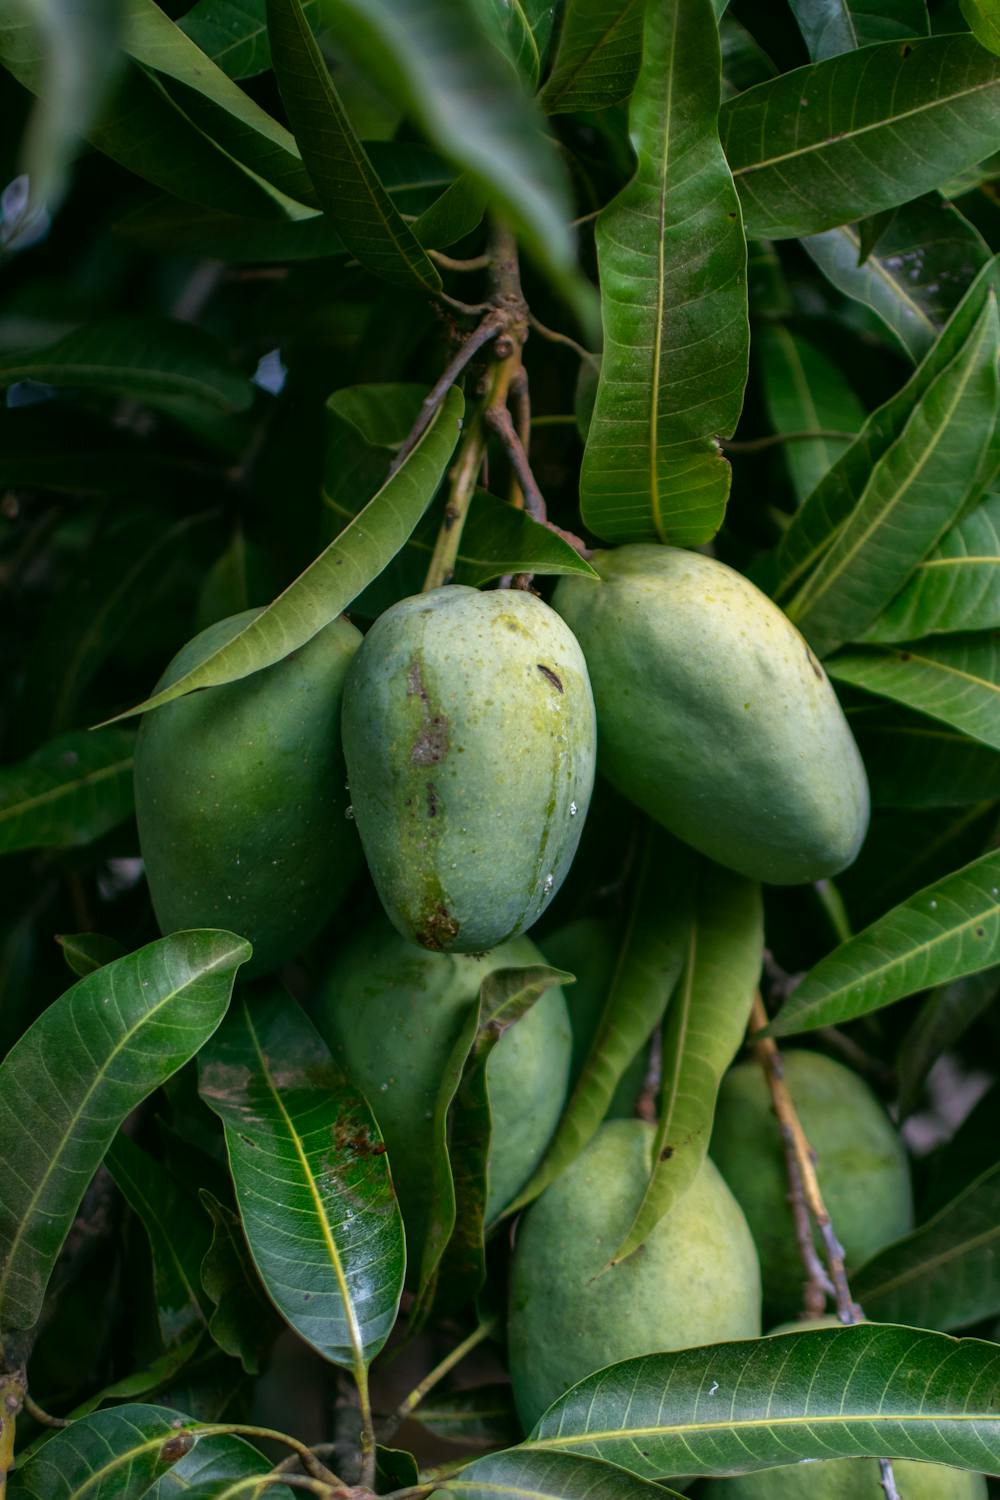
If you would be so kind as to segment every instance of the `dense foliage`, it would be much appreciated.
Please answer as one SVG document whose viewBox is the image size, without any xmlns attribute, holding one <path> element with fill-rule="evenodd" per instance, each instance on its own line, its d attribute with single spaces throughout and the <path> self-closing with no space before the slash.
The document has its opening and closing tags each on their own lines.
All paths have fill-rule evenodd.
<svg viewBox="0 0 1000 1500">
<path fill-rule="evenodd" d="M 1000 969 L 1000 8 L 991 0 L 271 0 L 8 0 L 0 9 L 0 572 L 8 605 L 0 689 L 0 1492 L 11 1500 L 427 1496 L 651 1500 L 681 1486 L 701 1496 L 979 1500 L 1000 1470 L 1000 1075 L 996 999 Z"/>
</svg>

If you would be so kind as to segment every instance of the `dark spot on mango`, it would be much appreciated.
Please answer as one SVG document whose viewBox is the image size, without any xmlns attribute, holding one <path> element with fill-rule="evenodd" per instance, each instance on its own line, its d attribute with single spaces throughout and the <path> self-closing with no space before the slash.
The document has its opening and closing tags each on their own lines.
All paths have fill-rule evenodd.
<svg viewBox="0 0 1000 1500">
<path fill-rule="evenodd" d="M 561 694 L 564 692 L 563 685 L 560 678 L 552 669 L 542 663 L 538 663 L 537 668 L 543 675 L 557 690 Z"/>
<path fill-rule="evenodd" d="M 667 1161 L 674 1155 L 674 1148 L 669 1145 L 664 1146 L 659 1155 L 660 1161 Z"/>
<path fill-rule="evenodd" d="M 428 782 L 426 786 L 427 800 L 427 814 L 429 818 L 436 818 L 438 810 L 438 798 L 436 790 L 433 783 Z"/>
<path fill-rule="evenodd" d="M 819 680 L 823 680 L 823 672 L 815 656 L 807 644 L 805 648 L 808 662 L 814 674 Z"/>
<path fill-rule="evenodd" d="M 423 711 L 423 722 L 413 743 L 410 753 L 411 765 L 434 765 L 440 763 L 447 754 L 450 742 L 448 718 L 444 715 L 434 713 L 423 677 L 419 660 L 415 657 L 411 662 L 407 676 L 407 695 L 419 697 Z"/>
<path fill-rule="evenodd" d="M 440 903 L 430 909 L 426 915 L 420 931 L 416 933 L 417 941 L 423 946 L 434 951 L 440 951 L 455 939 L 459 931 L 459 924 L 456 918 Z"/>
</svg>

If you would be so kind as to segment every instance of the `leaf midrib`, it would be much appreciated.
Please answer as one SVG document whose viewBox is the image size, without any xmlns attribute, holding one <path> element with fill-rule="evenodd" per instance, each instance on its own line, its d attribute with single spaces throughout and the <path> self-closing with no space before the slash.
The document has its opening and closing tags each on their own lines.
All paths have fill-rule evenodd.
<svg viewBox="0 0 1000 1500">
<path fill-rule="evenodd" d="M 665 232 L 667 198 L 669 189 L 668 170 L 671 143 L 673 90 L 677 59 L 677 40 L 681 3 L 676 3 L 673 8 L 671 21 L 670 62 L 664 106 L 664 126 L 660 160 L 660 182 L 658 220 L 656 314 L 653 344 L 653 364 L 650 394 L 649 435 L 650 501 L 655 529 L 662 542 L 668 541 L 663 525 L 658 465 L 659 451 L 659 417 L 661 369 L 663 356 L 666 263 Z"/>
<path fill-rule="evenodd" d="M 808 1427 L 824 1424 L 844 1425 L 849 1423 L 884 1424 L 974 1422 L 997 1423 L 997 1412 L 942 1413 L 863 1411 L 816 1413 L 805 1412 L 788 1416 L 759 1415 L 752 1417 L 678 1423 L 669 1425 L 649 1426 L 582 1432 L 570 1435 L 526 1441 L 522 1446 L 529 1451 L 573 1448 L 581 1444 L 615 1440 L 628 1442 L 638 1438 L 672 1437 L 700 1433 L 761 1428 Z"/>
<path fill-rule="evenodd" d="M 0 807 L 0 824 L 7 820 L 19 817 L 40 806 L 57 801 L 63 797 L 70 797 L 78 793 L 81 789 L 94 784 L 110 776 L 118 775 L 132 769 L 134 758 L 130 756 L 125 759 L 91 772 L 87 772 L 75 780 L 59 784 L 33 796 L 5 807 Z"/>
</svg>

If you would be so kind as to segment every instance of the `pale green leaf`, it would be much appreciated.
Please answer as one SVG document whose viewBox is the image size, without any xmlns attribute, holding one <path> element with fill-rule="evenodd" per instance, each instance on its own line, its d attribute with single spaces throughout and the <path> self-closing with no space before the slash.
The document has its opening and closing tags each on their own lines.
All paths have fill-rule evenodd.
<svg viewBox="0 0 1000 1500">
<path fill-rule="evenodd" d="M 630 106 L 630 132 L 638 159 L 635 177 L 598 217 L 597 240 L 604 332 L 604 355 L 580 478 L 581 512 L 588 527 L 603 539 L 615 541 L 657 540 L 690 546 L 710 539 L 722 523 L 732 475 L 716 439 L 733 432 L 742 406 L 749 346 L 745 245 L 737 197 L 716 134 L 721 67 L 717 25 L 709 0 L 655 0 L 647 6 L 641 74 Z"/>
<path fill-rule="evenodd" d="M 931 555 L 917 565 L 909 581 L 862 636 L 866 642 L 896 642 L 961 631 L 994 630 L 1000 628 L 1000 495 L 992 495 L 954 525 Z"/>
<path fill-rule="evenodd" d="M 1000 3 L 996 0 L 961 0 L 961 12 L 979 42 L 995 54 L 1000 55 Z"/>
<path fill-rule="evenodd" d="M 995 749 L 1000 749 L 1000 645 L 993 631 L 920 641 L 909 647 L 884 648 L 842 653 L 829 660 L 826 667 L 831 677 L 894 701 L 941 721 Z"/>
</svg>

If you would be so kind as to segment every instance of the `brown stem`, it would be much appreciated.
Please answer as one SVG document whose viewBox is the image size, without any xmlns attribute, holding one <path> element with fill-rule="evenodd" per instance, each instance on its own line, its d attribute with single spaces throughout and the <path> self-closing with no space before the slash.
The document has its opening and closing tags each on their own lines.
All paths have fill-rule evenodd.
<svg viewBox="0 0 1000 1500">
<path fill-rule="evenodd" d="M 567 335 L 552 329 L 541 323 L 533 314 L 529 314 L 529 321 L 531 328 L 547 341 L 562 345 L 573 351 L 583 361 L 596 365 L 600 365 L 600 356 L 593 352 L 588 350 L 577 341 Z"/>
<path fill-rule="evenodd" d="M 828 439 L 853 440 L 858 434 L 836 429 L 815 429 L 776 433 L 749 440 L 720 439 L 720 445 L 724 451 L 748 454 L 763 451 L 783 443 L 809 440 Z"/>
<path fill-rule="evenodd" d="M 510 398 L 514 411 L 514 426 L 526 458 L 529 450 L 531 431 L 531 410 L 528 377 L 523 365 L 519 362 L 510 382 Z M 509 494 L 509 503 L 517 508 L 524 508 L 524 495 L 518 479 L 516 471 L 512 469 Z"/>
<path fill-rule="evenodd" d="M 326 1467 L 307 1445 L 290 1435 L 277 1430 L 246 1424 L 211 1423 L 197 1428 L 198 1437 L 228 1434 L 262 1439 L 282 1444 L 292 1449 L 297 1455 L 306 1473 L 314 1479 L 336 1489 L 348 1490 L 343 1480 Z"/>
<path fill-rule="evenodd" d="M 495 404 L 491 401 L 484 414 L 486 423 L 499 439 L 510 462 L 524 495 L 524 507 L 532 518 L 542 524 L 546 522 L 546 509 L 545 502 L 532 471 L 525 451 L 506 405 Z"/>
<path fill-rule="evenodd" d="M 416 421 L 394 458 L 389 470 L 390 476 L 396 472 L 416 446 L 454 382 L 478 351 L 504 328 L 504 319 L 498 309 L 493 308 L 482 320 L 476 329 L 467 337 L 438 380 L 423 400 Z"/>
<path fill-rule="evenodd" d="M 815 1169 L 816 1157 L 804 1131 L 786 1082 L 780 1050 L 772 1037 L 760 1036 L 753 1043 L 754 1051 L 765 1075 L 789 1161 L 790 1194 L 794 1208 L 796 1193 L 803 1201 L 817 1229 L 823 1246 L 838 1317 L 844 1324 L 855 1324 L 863 1320 L 862 1310 L 851 1294 L 844 1263 L 844 1250 L 837 1237 L 823 1199 Z M 807 1272 L 807 1308 L 817 1305 L 820 1312 L 825 1304 L 826 1289 L 815 1276 L 816 1257 L 811 1232 L 807 1234 L 809 1249 L 807 1254 L 798 1218 L 795 1227 Z M 885 1500 L 900 1500 L 890 1459 L 879 1459 L 880 1478 Z M 769 1020 L 759 993 L 755 997 L 750 1020 L 751 1036 L 766 1027 Z"/>
</svg>

